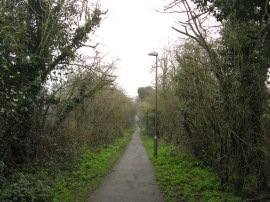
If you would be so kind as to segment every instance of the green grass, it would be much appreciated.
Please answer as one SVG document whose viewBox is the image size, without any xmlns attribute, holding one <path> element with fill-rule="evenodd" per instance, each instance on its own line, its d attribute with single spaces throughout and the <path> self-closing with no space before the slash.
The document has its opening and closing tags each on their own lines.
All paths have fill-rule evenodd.
<svg viewBox="0 0 270 202">
<path fill-rule="evenodd" d="M 119 139 L 112 145 L 105 147 L 100 148 L 99 152 L 95 152 L 90 150 L 86 150 L 83 155 L 82 155 L 77 159 L 76 164 L 77 169 L 67 173 L 59 178 L 54 185 L 53 189 L 54 193 L 54 202 L 65 202 L 86 201 L 87 198 L 89 198 L 91 192 L 97 188 L 100 184 L 102 180 L 110 171 L 123 152 L 127 144 L 130 140 L 131 135 L 134 130 L 130 130 L 125 133 L 124 137 Z"/>
<path fill-rule="evenodd" d="M 149 156 L 155 168 L 157 175 L 157 179 L 160 185 L 160 187 L 169 202 L 178 201 L 191 201 L 220 202 L 224 201 L 229 202 L 234 202 L 241 201 L 240 197 L 236 196 L 232 193 L 226 193 L 219 190 L 220 186 L 219 179 L 211 169 L 206 167 L 199 161 L 192 156 L 186 153 L 176 151 L 176 150 L 172 145 L 161 143 L 159 143 L 158 153 L 158 157 L 156 158 L 153 157 L 153 140 L 150 138 L 143 135 L 142 137 L 145 145 L 148 151 Z"/>
<path fill-rule="evenodd" d="M 69 162 L 70 169 L 60 170 L 45 169 L 39 167 L 29 168 L 24 172 L 16 172 L 5 184 L 4 189 L 0 190 L 0 202 L 28 202 L 32 201 L 47 202 L 73 202 L 80 201 L 78 202 L 86 201 L 89 197 L 92 191 L 98 187 L 102 180 L 110 171 L 123 152 L 130 139 L 134 129 L 131 129 L 126 131 L 123 137 L 116 140 L 113 144 L 100 146 L 94 150 L 92 149 L 85 149 L 80 156 L 76 157 L 74 160 Z"/>
</svg>

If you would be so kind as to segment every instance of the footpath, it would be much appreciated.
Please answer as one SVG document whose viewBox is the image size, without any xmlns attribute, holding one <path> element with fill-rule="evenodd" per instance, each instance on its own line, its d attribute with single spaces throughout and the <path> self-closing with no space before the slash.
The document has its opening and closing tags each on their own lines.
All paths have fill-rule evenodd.
<svg viewBox="0 0 270 202">
<path fill-rule="evenodd" d="M 98 189 L 93 192 L 90 197 L 89 202 L 165 202 L 165 198 L 161 193 L 155 176 L 155 172 L 146 150 L 143 145 L 140 135 L 140 129 L 138 128 L 133 134 L 130 142 L 127 147 L 125 152 L 118 162 L 114 167 L 112 171 L 104 180 Z"/>
</svg>

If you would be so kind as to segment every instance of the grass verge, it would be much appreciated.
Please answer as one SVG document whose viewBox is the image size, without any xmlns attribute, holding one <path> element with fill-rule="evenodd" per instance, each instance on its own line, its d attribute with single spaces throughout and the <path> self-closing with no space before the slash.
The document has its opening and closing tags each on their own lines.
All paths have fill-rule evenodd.
<svg viewBox="0 0 270 202">
<path fill-rule="evenodd" d="M 69 169 L 59 170 L 54 170 L 53 166 L 49 169 L 37 167 L 29 168 L 25 171 L 16 173 L 3 185 L 4 189 L 0 190 L 0 202 L 28 202 L 32 201 L 47 202 L 66 202 L 87 201 L 92 191 L 98 187 L 102 180 L 110 171 L 123 152 L 130 139 L 134 129 L 130 129 L 125 132 L 124 136 L 116 140 L 112 145 L 100 146 L 94 150 L 92 149 L 85 149 L 80 156 L 69 162 Z"/>
<path fill-rule="evenodd" d="M 130 140 L 131 135 L 134 130 L 128 130 L 125 134 L 123 138 L 116 140 L 114 144 L 104 147 L 100 148 L 99 152 L 95 152 L 91 150 L 86 150 L 76 161 L 76 169 L 58 178 L 55 184 L 53 189 L 54 193 L 54 202 L 65 202 L 86 201 L 87 198 L 89 198 L 90 193 L 98 187 L 102 180 L 110 171 L 116 162 L 122 154 L 127 144 Z"/>
<path fill-rule="evenodd" d="M 192 156 L 186 153 L 176 151 L 176 149 L 172 145 L 161 143 L 159 143 L 158 154 L 158 158 L 154 158 L 153 153 L 153 140 L 145 135 L 141 135 L 150 158 L 155 168 L 157 176 L 158 181 L 161 189 L 164 194 L 169 202 L 178 201 L 176 202 L 184 201 L 223 202 L 236 202 L 241 201 L 241 198 L 237 196 L 232 193 L 226 193 L 219 190 L 220 186 L 219 179 L 211 169 L 206 167 L 199 161 Z"/>
</svg>

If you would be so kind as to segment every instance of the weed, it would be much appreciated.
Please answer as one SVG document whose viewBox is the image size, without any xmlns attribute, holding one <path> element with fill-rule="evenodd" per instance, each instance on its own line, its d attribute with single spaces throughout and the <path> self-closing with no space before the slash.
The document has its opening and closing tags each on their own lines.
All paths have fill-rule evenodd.
<svg viewBox="0 0 270 202">
<path fill-rule="evenodd" d="M 90 149 L 85 150 L 81 156 L 77 158 L 75 162 L 77 169 L 73 170 L 73 171 L 59 177 L 53 188 L 55 202 L 59 201 L 63 202 L 64 201 L 85 201 L 89 196 L 92 191 L 97 188 L 102 181 L 103 177 L 107 175 L 115 163 L 119 158 L 124 150 L 125 147 L 129 141 L 133 130 L 129 130 L 129 131 L 125 133 L 124 137 L 117 140 L 111 145 L 107 145 L 100 148 L 97 152 Z"/>
<path fill-rule="evenodd" d="M 20 173 L 18 172 L 13 175 L 4 185 L 4 189 L 0 190 L 0 201 L 7 202 L 26 202 L 35 201 L 46 202 L 55 201 L 53 202 L 85 201 L 93 190 L 97 188 L 104 176 L 108 174 L 112 167 L 121 155 L 130 139 L 131 135 L 134 130 L 129 129 L 123 137 L 118 139 L 111 145 L 104 145 L 94 149 L 89 148 L 84 150 L 84 152 L 74 160 L 69 162 L 70 169 L 60 170 L 55 171 L 52 166 L 50 170 L 46 170 L 36 167 Z"/>
<path fill-rule="evenodd" d="M 146 147 L 151 160 L 153 163 L 157 174 L 157 178 L 160 185 L 161 189 L 166 196 L 168 201 L 196 201 L 219 202 L 223 201 L 234 202 L 241 201 L 240 197 L 236 196 L 232 193 L 220 192 L 220 182 L 218 176 L 214 173 L 212 169 L 204 166 L 203 163 L 196 159 L 191 155 L 183 152 L 179 152 L 171 145 L 163 143 L 159 144 L 158 153 L 158 158 L 154 158 L 152 150 L 153 148 L 153 140 L 150 138 L 143 135 L 143 140 Z"/>
</svg>

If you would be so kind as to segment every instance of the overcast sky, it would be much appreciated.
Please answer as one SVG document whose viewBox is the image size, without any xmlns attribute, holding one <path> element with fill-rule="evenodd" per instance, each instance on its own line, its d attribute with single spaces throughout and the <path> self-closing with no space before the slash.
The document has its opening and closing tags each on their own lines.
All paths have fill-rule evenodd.
<svg viewBox="0 0 270 202">
<path fill-rule="evenodd" d="M 151 73 L 151 67 L 154 63 L 155 57 L 148 56 L 148 53 L 154 50 L 158 52 L 170 41 L 176 40 L 178 34 L 170 28 L 174 25 L 175 19 L 171 16 L 173 15 L 156 12 L 155 10 L 163 10 L 163 7 L 172 1 L 166 0 L 100 0 L 101 6 L 104 10 L 109 9 L 105 19 L 101 23 L 100 28 L 96 31 L 96 35 L 100 44 L 99 49 L 108 55 L 112 58 L 118 58 L 117 69 L 116 73 L 118 77 L 117 82 L 120 87 L 130 96 L 134 97 L 137 96 L 137 91 L 138 87 L 153 85 L 154 79 L 154 73 Z"/>
</svg>

